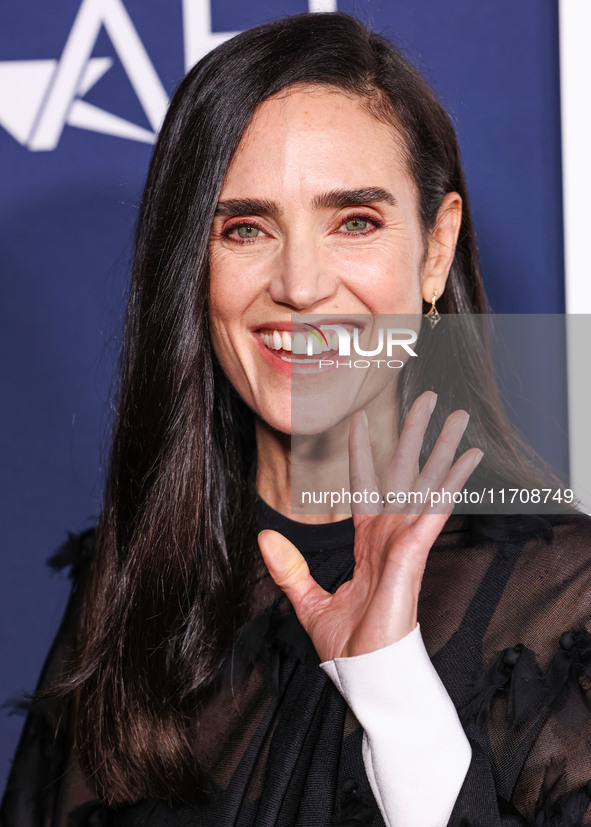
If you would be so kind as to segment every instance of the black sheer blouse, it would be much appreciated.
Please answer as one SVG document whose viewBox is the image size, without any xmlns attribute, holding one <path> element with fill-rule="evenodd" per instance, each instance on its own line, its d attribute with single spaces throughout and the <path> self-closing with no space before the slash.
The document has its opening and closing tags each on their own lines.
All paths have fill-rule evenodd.
<svg viewBox="0 0 591 827">
<path fill-rule="evenodd" d="M 458 711 L 473 751 L 472 762 L 449 823 L 453 827 L 527 825 L 538 827 L 580 827 L 591 824 L 591 520 L 580 514 L 555 517 L 452 517 L 429 554 L 419 604 L 419 620 L 426 648 Z M 384 825 L 368 784 L 361 755 L 362 730 L 339 693 L 318 665 L 318 657 L 289 604 L 265 572 L 260 573 L 251 620 L 240 629 L 217 690 L 195 727 L 195 749 L 211 786 L 205 802 L 172 807 L 154 799 L 113 808 L 97 800 L 90 780 L 84 778 L 71 748 L 67 715 L 58 716 L 48 701 L 30 708 L 2 806 L 3 827 L 132 827 L 210 827 L 287 827 Z M 258 526 L 278 529 L 301 549 L 315 578 L 325 588 L 334 590 L 353 573 L 353 520 L 321 525 L 306 525 L 289 520 L 258 501 Z M 71 566 L 73 590 L 66 614 L 41 676 L 40 686 L 46 687 L 72 646 L 87 562 L 92 554 L 93 532 L 71 537 L 50 562 L 56 567 Z"/>
</svg>

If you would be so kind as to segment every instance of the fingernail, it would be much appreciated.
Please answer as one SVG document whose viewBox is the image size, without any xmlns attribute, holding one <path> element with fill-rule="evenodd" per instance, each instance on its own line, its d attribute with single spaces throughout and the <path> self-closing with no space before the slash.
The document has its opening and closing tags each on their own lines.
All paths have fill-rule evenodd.
<svg viewBox="0 0 591 827">
<path fill-rule="evenodd" d="M 437 402 L 438 396 L 435 392 L 430 392 L 431 394 L 431 398 L 429 404 L 429 413 L 432 413 L 435 407 Z"/>
<path fill-rule="evenodd" d="M 457 410 L 450 414 L 446 421 L 453 430 L 453 432 L 463 434 L 467 427 L 470 417 L 470 415 L 465 411 L 461 410 Z"/>
<path fill-rule="evenodd" d="M 483 451 L 479 449 L 477 453 L 474 457 L 473 464 L 473 469 L 475 469 L 478 465 L 482 459 L 483 455 Z"/>
<path fill-rule="evenodd" d="M 361 411 L 363 420 L 366 427 L 369 431 L 369 425 L 367 416 L 365 410 L 363 410 Z"/>
</svg>

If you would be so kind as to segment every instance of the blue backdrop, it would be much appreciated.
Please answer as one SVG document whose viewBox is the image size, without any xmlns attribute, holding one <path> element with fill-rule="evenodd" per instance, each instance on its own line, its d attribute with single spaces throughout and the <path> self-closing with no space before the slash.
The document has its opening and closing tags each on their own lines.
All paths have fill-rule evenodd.
<svg viewBox="0 0 591 827">
<path fill-rule="evenodd" d="M 0 589 L 0 702 L 33 687 L 67 599 L 68 579 L 51 575 L 44 562 L 70 531 L 94 524 L 100 505 L 104 457 L 110 418 L 110 387 L 118 346 L 137 207 L 151 151 L 150 141 L 166 100 L 185 73 L 185 64 L 215 42 L 212 33 L 235 31 L 286 14 L 308 10 L 304 0 L 265 1 L 199 0 L 13 0 L 0 6 L 0 219 L 2 290 L 0 335 L 2 348 L 0 430 L 2 440 L 0 490 L 3 562 Z M 558 22 L 555 0 L 358 0 L 339 4 L 400 44 L 424 72 L 454 117 L 464 154 L 487 283 L 493 308 L 500 312 L 562 312 L 564 308 L 560 150 Z M 0 714 L 0 779 L 5 780 L 23 719 Z M 560 363 L 547 364 L 557 390 L 559 416 L 565 395 Z"/>
</svg>

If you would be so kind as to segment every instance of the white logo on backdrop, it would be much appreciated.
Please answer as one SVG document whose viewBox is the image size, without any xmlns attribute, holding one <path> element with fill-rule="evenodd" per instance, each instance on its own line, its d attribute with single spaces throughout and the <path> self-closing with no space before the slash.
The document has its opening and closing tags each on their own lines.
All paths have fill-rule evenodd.
<svg viewBox="0 0 591 827">
<path fill-rule="evenodd" d="M 146 143 L 153 143 L 160 127 L 168 104 L 166 92 L 122 0 L 83 0 L 59 60 L 0 61 L 0 124 L 21 144 L 34 151 L 56 149 L 65 125 Z M 91 57 L 98 37 L 103 27 L 108 35 L 150 124 L 148 129 L 85 101 L 84 97 L 114 64 L 110 57 Z M 232 32 L 215 33 L 211 31 L 210 0 L 182 0 L 184 53 L 186 71 L 213 48 L 236 33 Z M 309 11 L 336 11 L 336 0 L 308 0 Z"/>
</svg>

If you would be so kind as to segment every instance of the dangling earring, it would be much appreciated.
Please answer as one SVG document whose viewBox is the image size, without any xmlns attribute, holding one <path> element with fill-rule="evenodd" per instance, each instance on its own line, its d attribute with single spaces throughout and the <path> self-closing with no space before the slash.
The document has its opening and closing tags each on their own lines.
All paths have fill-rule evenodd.
<svg viewBox="0 0 591 827">
<path fill-rule="evenodd" d="M 429 320 L 432 330 L 436 325 L 441 319 L 440 315 L 436 308 L 436 298 L 438 294 L 438 290 L 433 290 L 432 303 L 431 309 L 424 316 Z"/>
</svg>

